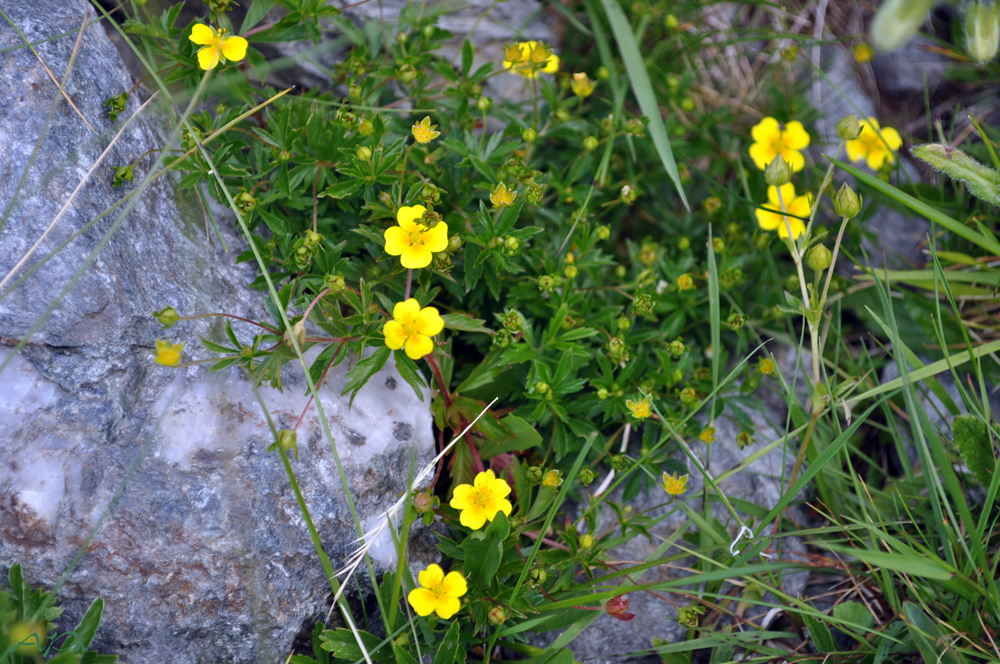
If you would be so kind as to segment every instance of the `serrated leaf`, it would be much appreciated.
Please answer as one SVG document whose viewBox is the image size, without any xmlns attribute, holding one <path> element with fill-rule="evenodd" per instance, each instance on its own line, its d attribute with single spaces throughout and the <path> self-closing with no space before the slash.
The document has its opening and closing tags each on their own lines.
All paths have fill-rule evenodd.
<svg viewBox="0 0 1000 664">
<path fill-rule="evenodd" d="M 353 661 L 364 659 L 364 655 L 355 635 L 350 629 L 341 628 L 334 630 L 325 630 L 321 636 L 322 641 L 321 646 L 324 650 L 329 651 L 334 657 Z M 376 649 L 382 643 L 382 639 L 363 630 L 358 630 L 357 634 L 366 651 L 374 657 Z M 379 650 L 377 659 L 385 659 L 386 655 Z"/>
<path fill-rule="evenodd" d="M 455 313 L 453 314 L 446 314 L 441 316 L 446 328 L 469 332 L 480 332 L 488 334 L 493 334 L 492 330 L 484 326 L 484 320 L 475 318 L 463 313 Z"/>
<path fill-rule="evenodd" d="M 351 393 L 350 403 L 359 391 L 373 375 L 384 367 L 392 352 L 387 346 L 382 346 L 366 357 L 357 362 L 346 374 L 347 381 L 341 394 Z"/>
<path fill-rule="evenodd" d="M 420 401 L 423 401 L 423 389 L 426 385 L 415 362 L 407 356 L 403 350 L 396 350 L 394 354 L 396 362 L 396 367 L 402 377 L 413 389 Z"/>
<path fill-rule="evenodd" d="M 90 606 L 78 625 L 73 631 L 75 638 L 73 646 L 81 650 L 86 650 L 90 645 L 100 624 L 103 611 L 103 600 L 99 596 Z"/>
<path fill-rule="evenodd" d="M 442 640 L 439 645 L 433 660 L 433 664 L 456 664 L 456 662 L 465 662 L 464 654 L 466 649 L 460 637 L 460 624 L 458 620 L 454 620 L 450 625 Z"/>
<path fill-rule="evenodd" d="M 318 194 L 320 198 L 343 199 L 354 195 L 362 188 L 363 184 L 359 179 L 350 178 L 335 183 Z"/>
</svg>

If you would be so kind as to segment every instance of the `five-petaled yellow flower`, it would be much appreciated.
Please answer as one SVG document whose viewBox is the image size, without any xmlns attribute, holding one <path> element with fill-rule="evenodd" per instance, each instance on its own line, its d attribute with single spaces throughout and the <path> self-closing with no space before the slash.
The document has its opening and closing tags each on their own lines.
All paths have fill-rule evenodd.
<svg viewBox="0 0 1000 664">
<path fill-rule="evenodd" d="M 183 343 L 173 344 L 167 341 L 158 339 L 156 342 L 155 361 L 164 366 L 176 366 L 180 360 L 183 347 Z"/>
<path fill-rule="evenodd" d="M 806 218 L 810 216 L 812 195 L 795 196 L 795 189 L 793 183 L 787 183 L 781 187 L 781 196 L 779 200 L 778 189 L 773 185 L 768 187 L 768 203 L 764 207 L 756 209 L 756 215 L 760 228 L 768 231 L 777 230 L 780 237 L 789 237 L 789 229 L 792 239 L 797 239 L 805 232 L 805 223 L 799 217 Z M 783 200 L 786 215 L 781 213 Z"/>
<path fill-rule="evenodd" d="M 632 416 L 641 422 L 651 416 L 652 412 L 651 405 L 647 397 L 642 399 L 643 400 L 635 401 L 628 399 L 626 401 L 626 405 Z"/>
<path fill-rule="evenodd" d="M 509 515 L 512 509 L 512 504 L 505 498 L 512 491 L 509 485 L 503 478 L 496 478 L 492 470 L 487 470 L 476 475 L 473 485 L 463 484 L 455 487 L 454 495 L 449 504 L 452 508 L 460 510 L 460 524 L 474 530 L 481 528 L 488 521 L 492 522 L 498 512 L 502 511 L 505 515 Z"/>
<path fill-rule="evenodd" d="M 878 121 L 872 117 L 860 122 L 861 132 L 857 139 L 851 140 L 846 143 L 847 156 L 853 161 L 866 160 L 869 168 L 876 171 L 880 170 L 885 162 L 892 164 L 895 159 L 894 152 L 902 146 L 902 140 L 899 134 L 895 129 L 888 127 L 880 128 Z"/>
<path fill-rule="evenodd" d="M 202 46 L 197 55 L 200 67 L 204 70 L 214 69 L 221 61 L 240 61 L 245 57 L 248 45 L 247 40 L 238 36 L 226 36 L 225 29 L 216 30 L 204 24 L 195 24 L 189 37 L 190 41 Z"/>
<path fill-rule="evenodd" d="M 503 66 L 508 69 L 529 79 L 536 78 L 539 71 L 545 73 L 556 73 L 559 68 L 559 57 L 550 51 L 544 43 L 539 42 L 533 41 L 520 42 L 515 45 L 520 51 L 520 57 L 516 58 L 512 57 L 518 53 L 512 47 L 508 47 Z"/>
<path fill-rule="evenodd" d="M 597 82 L 589 78 L 586 73 L 580 73 L 574 73 L 571 82 L 571 88 L 574 94 L 579 97 L 584 98 L 591 95 L 594 91 Z"/>
<path fill-rule="evenodd" d="M 492 188 L 490 195 L 490 200 L 494 208 L 505 207 L 510 206 L 514 201 L 516 197 L 516 192 L 512 189 L 508 189 L 504 183 L 500 182 L 499 184 Z"/>
<path fill-rule="evenodd" d="M 688 474 L 678 477 L 676 472 L 670 475 L 665 472 L 662 475 L 661 485 L 668 495 L 675 496 L 680 495 L 685 491 L 688 480 Z"/>
<path fill-rule="evenodd" d="M 383 329 L 386 345 L 393 350 L 404 348 L 407 356 L 416 361 L 434 351 L 434 343 L 431 338 L 443 330 L 444 322 L 435 306 L 421 308 L 416 298 L 410 298 L 393 306 L 393 320 L 386 322 Z"/>
<path fill-rule="evenodd" d="M 808 147 L 810 143 L 810 137 L 799 121 L 788 122 L 783 129 L 776 119 L 772 117 L 766 117 L 751 129 L 754 142 L 749 149 L 749 154 L 758 168 L 764 171 L 770 162 L 780 154 L 791 167 L 793 172 L 798 172 L 805 166 L 805 160 L 801 151 Z"/>
<path fill-rule="evenodd" d="M 397 225 L 384 230 L 385 252 L 394 256 L 400 256 L 402 267 L 409 269 L 417 269 L 427 267 L 431 262 L 433 253 L 443 251 L 448 247 L 448 226 L 442 220 L 431 229 L 419 222 L 427 209 L 422 205 L 400 207 L 397 213 Z"/>
<path fill-rule="evenodd" d="M 430 564 L 428 568 L 418 573 L 418 581 L 421 587 L 410 592 L 407 598 L 414 611 L 420 616 L 427 616 L 435 612 L 441 619 L 449 619 L 459 611 L 461 603 L 459 598 L 467 593 L 467 582 L 459 572 L 452 571 L 445 575 L 441 567 L 436 564 Z"/>
<path fill-rule="evenodd" d="M 432 125 L 430 117 L 426 116 L 423 120 L 413 124 L 411 128 L 411 133 L 417 142 L 423 144 L 427 144 L 442 134 L 436 130 L 438 125 Z"/>
</svg>

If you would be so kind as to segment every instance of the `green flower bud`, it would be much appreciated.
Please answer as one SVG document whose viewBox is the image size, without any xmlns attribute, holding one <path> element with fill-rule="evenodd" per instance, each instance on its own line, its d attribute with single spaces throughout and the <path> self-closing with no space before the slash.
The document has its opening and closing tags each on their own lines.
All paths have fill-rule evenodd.
<svg viewBox="0 0 1000 664">
<path fill-rule="evenodd" d="M 408 84 L 412 82 L 418 75 L 417 71 L 411 64 L 405 63 L 397 68 L 397 75 L 401 82 Z"/>
<path fill-rule="evenodd" d="M 745 317 L 737 312 L 732 312 L 729 316 L 726 323 L 730 330 L 735 332 L 740 330 L 745 322 Z"/>
<path fill-rule="evenodd" d="M 569 120 L 571 116 L 569 112 L 565 109 L 559 108 L 555 113 L 556 119 L 562 122 L 565 122 Z"/>
<path fill-rule="evenodd" d="M 368 147 L 362 146 L 357 149 L 356 155 L 358 159 L 365 162 L 370 161 L 372 154 L 372 150 Z"/>
<path fill-rule="evenodd" d="M 694 404 L 698 401 L 696 391 L 690 387 L 686 387 L 680 391 L 679 397 L 682 405 L 689 406 Z"/>
<path fill-rule="evenodd" d="M 551 275 L 541 275 L 538 280 L 538 287 L 540 291 L 546 292 L 546 291 L 550 292 L 554 289 L 555 285 L 555 278 Z"/>
<path fill-rule="evenodd" d="M 680 337 L 677 338 L 669 343 L 669 351 L 672 357 L 676 359 L 685 353 L 687 349 Z"/>
<path fill-rule="evenodd" d="M 365 119 L 358 125 L 358 133 L 363 137 L 368 137 L 374 133 L 374 124 L 369 119 Z"/>
<path fill-rule="evenodd" d="M 832 252 L 822 244 L 817 244 L 808 251 L 807 258 L 807 264 L 813 270 L 819 272 L 826 269 L 830 266 L 832 259 Z"/>
<path fill-rule="evenodd" d="M 677 616 L 677 621 L 681 624 L 690 627 L 697 627 L 699 623 L 699 617 L 705 613 L 705 607 L 698 605 L 689 605 L 679 609 Z"/>
<path fill-rule="evenodd" d="M 586 136 L 583 141 L 583 145 L 584 149 L 588 151 L 592 151 L 597 148 L 599 143 L 598 139 L 594 136 Z"/>
<path fill-rule="evenodd" d="M 551 387 L 545 382 L 540 381 L 535 384 L 534 388 L 537 393 L 544 395 L 551 391 Z"/>
<path fill-rule="evenodd" d="M 837 215 L 846 218 L 850 218 L 855 216 L 861 211 L 861 203 L 858 196 L 847 183 L 844 183 L 834 196 L 833 201 L 834 210 Z"/>
<path fill-rule="evenodd" d="M 677 17 L 673 14 L 667 14 L 664 19 L 664 27 L 670 31 L 674 31 L 678 29 L 679 25 L 679 21 Z"/>
<path fill-rule="evenodd" d="M 857 116 L 852 114 L 844 117 L 839 120 L 836 125 L 836 130 L 840 138 L 844 140 L 855 140 L 860 136 L 861 130 Z"/>
<path fill-rule="evenodd" d="M 423 514 L 430 512 L 440 505 L 440 499 L 432 494 L 428 490 L 417 492 L 413 497 L 412 504 L 416 512 Z"/>
<path fill-rule="evenodd" d="M 630 319 L 626 316 L 622 316 L 617 319 L 616 324 L 619 330 L 623 331 L 627 330 L 631 327 L 632 323 Z"/>
<path fill-rule="evenodd" d="M 522 330 L 523 324 L 520 314 L 516 310 L 512 310 L 501 316 L 501 322 L 506 330 L 512 333 L 516 333 Z"/>
<path fill-rule="evenodd" d="M 492 607 L 488 613 L 488 620 L 491 625 L 496 626 L 500 626 L 506 621 L 508 614 L 506 610 L 502 607 Z"/>
<path fill-rule="evenodd" d="M 595 543 L 594 537 L 589 533 L 584 533 L 579 539 L 579 545 L 581 549 L 587 550 L 593 547 Z"/>
<path fill-rule="evenodd" d="M 526 472 L 528 480 L 533 483 L 539 483 L 543 476 L 543 472 L 541 468 L 537 466 L 529 466 Z"/>
<path fill-rule="evenodd" d="M 294 451 L 294 457 L 297 462 L 298 460 L 297 435 L 294 430 L 280 430 L 277 435 L 278 440 L 277 441 L 283 451 L 284 450 L 287 454 L 290 450 Z"/>
<path fill-rule="evenodd" d="M 625 132 L 633 136 L 643 136 L 645 131 L 645 127 L 641 119 L 637 118 L 632 118 L 625 122 Z"/>
<path fill-rule="evenodd" d="M 543 568 L 535 567 L 537 568 L 532 568 L 529 574 L 529 578 L 534 582 L 539 584 L 544 583 L 547 578 L 547 572 Z"/>
<path fill-rule="evenodd" d="M 361 99 L 362 89 L 360 85 L 352 83 L 348 87 L 348 97 L 355 99 Z"/>
<path fill-rule="evenodd" d="M 108 108 L 108 114 L 111 121 L 113 122 L 117 121 L 117 116 L 126 110 L 127 102 L 129 98 L 128 92 L 110 97 L 103 105 Z"/>
<path fill-rule="evenodd" d="M 588 486 L 594 481 L 595 477 L 595 473 L 588 468 L 582 468 L 578 473 L 577 478 L 584 487 Z"/>
<path fill-rule="evenodd" d="M 724 252 L 725 248 L 725 243 L 722 237 L 716 237 L 712 239 L 712 247 L 715 254 L 720 254 Z"/>
<path fill-rule="evenodd" d="M 784 158 L 780 153 L 767 166 L 765 170 L 765 180 L 768 185 L 779 187 L 790 182 L 792 174 L 792 167 Z"/>
<path fill-rule="evenodd" d="M 134 165 L 130 165 L 124 166 L 114 166 L 110 167 L 114 172 L 112 184 L 113 187 L 119 187 L 126 181 L 130 183 L 134 181 Z"/>
<path fill-rule="evenodd" d="M 153 313 L 153 315 L 157 320 L 165 329 L 170 327 L 177 323 L 180 319 L 179 315 L 173 307 L 168 306 L 162 310 Z"/>
<path fill-rule="evenodd" d="M 492 102 L 491 98 L 484 96 L 480 96 L 476 102 L 476 106 L 478 110 L 482 112 L 486 112 L 490 107 Z"/>
<path fill-rule="evenodd" d="M 566 265 L 563 269 L 563 274 L 569 279 L 575 278 L 578 274 L 578 268 L 574 265 Z"/>
<path fill-rule="evenodd" d="M 751 434 L 747 431 L 741 431 L 737 434 L 736 441 L 737 445 L 740 450 L 742 450 L 753 443 L 753 439 Z"/>
<path fill-rule="evenodd" d="M 541 201 L 545 189 L 544 185 L 539 184 L 534 182 L 530 182 L 525 189 L 525 200 L 532 205 L 538 205 Z"/>
<path fill-rule="evenodd" d="M 611 457 L 610 456 L 609 463 L 614 471 L 618 472 L 624 472 L 629 468 L 630 462 L 624 455 L 618 454 Z"/>
<path fill-rule="evenodd" d="M 324 279 L 324 284 L 331 294 L 335 295 L 346 289 L 346 281 L 343 275 L 339 273 L 335 275 L 327 275 Z"/>
<path fill-rule="evenodd" d="M 537 131 L 532 127 L 528 127 L 522 131 L 522 138 L 526 143 L 530 143 L 534 142 L 537 138 Z"/>
<path fill-rule="evenodd" d="M 891 51 L 902 45 L 914 35 L 939 0 L 886 0 L 878 10 L 870 26 L 873 42 L 877 49 L 884 51 Z"/>
<path fill-rule="evenodd" d="M 609 392 L 607 388 L 602 387 L 597 390 L 597 395 L 600 400 L 605 400 L 609 397 Z"/>
<path fill-rule="evenodd" d="M 610 237 L 611 231 L 610 226 L 606 225 L 601 225 L 596 228 L 595 234 L 599 240 L 605 240 Z"/>
<path fill-rule="evenodd" d="M 613 337 L 607 344 L 608 353 L 612 361 L 617 362 L 626 362 L 629 358 L 629 348 L 627 344 L 617 337 Z"/>
</svg>

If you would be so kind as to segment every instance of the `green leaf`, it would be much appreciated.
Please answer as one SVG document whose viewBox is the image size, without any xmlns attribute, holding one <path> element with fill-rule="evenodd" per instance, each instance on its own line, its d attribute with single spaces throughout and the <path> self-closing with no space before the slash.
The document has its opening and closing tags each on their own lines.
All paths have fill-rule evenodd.
<svg viewBox="0 0 1000 664">
<path fill-rule="evenodd" d="M 600 0 L 603 6 L 623 59 L 633 90 L 643 114 L 649 121 L 648 130 L 665 169 L 672 181 L 686 209 L 690 212 L 690 207 L 686 198 L 664 125 L 649 76 L 633 32 L 617 0 Z"/>
<path fill-rule="evenodd" d="M 85 650 L 89 647 L 100 624 L 103 610 L 103 600 L 99 596 L 90 606 L 78 625 L 72 632 L 75 636 L 73 646 L 80 650 Z"/>
<path fill-rule="evenodd" d="M 433 660 L 433 664 L 456 664 L 456 662 L 465 662 L 465 648 L 460 637 L 460 624 L 457 619 L 450 624 L 448 629 L 439 645 Z"/>
<path fill-rule="evenodd" d="M 382 369 L 390 356 L 391 351 L 387 346 L 382 346 L 369 356 L 358 361 L 346 374 L 347 381 L 342 394 L 351 393 L 351 403 L 358 392 L 376 372 Z"/>
<path fill-rule="evenodd" d="M 363 185 L 362 181 L 353 178 L 339 181 L 328 187 L 317 195 L 322 198 L 342 199 L 349 197 L 357 193 Z"/>
<path fill-rule="evenodd" d="M 990 487 L 996 463 L 992 444 L 986 423 L 976 416 L 970 414 L 955 417 L 953 421 L 953 441 L 963 459 L 982 487 Z"/>
<path fill-rule="evenodd" d="M 803 612 L 800 614 L 803 619 L 811 637 L 815 644 L 817 652 L 821 654 L 837 652 L 838 650 L 828 627 L 825 623 L 807 612 Z"/>
<path fill-rule="evenodd" d="M 860 625 L 869 630 L 874 624 L 874 619 L 870 611 L 863 603 L 854 600 L 842 602 L 833 607 L 833 618 L 839 621 L 856 625 Z"/>
<path fill-rule="evenodd" d="M 423 402 L 423 389 L 426 385 L 415 362 L 406 355 L 404 351 L 401 349 L 394 352 L 394 356 L 396 361 L 396 367 L 402 377 L 413 389 L 418 398 Z"/>
<path fill-rule="evenodd" d="M 483 325 L 485 321 L 481 319 L 478 319 L 463 313 L 456 313 L 452 314 L 446 314 L 441 316 L 446 328 L 469 332 L 480 332 L 493 335 L 493 331 Z"/>
<path fill-rule="evenodd" d="M 926 664 L 962 664 L 966 661 L 959 652 L 950 647 L 952 639 L 944 634 L 938 625 L 916 604 L 912 602 L 903 602 L 902 611 L 904 619 L 910 628 L 910 633 Z"/>
<path fill-rule="evenodd" d="M 471 40 L 467 39 L 463 42 L 462 51 L 462 76 L 466 79 L 469 75 L 473 62 L 474 49 Z"/>
<path fill-rule="evenodd" d="M 355 636 L 350 629 L 340 628 L 335 630 L 327 630 L 323 632 L 321 647 L 330 652 L 338 659 L 357 660 L 363 660 L 364 656 Z M 380 657 L 375 657 L 375 651 L 382 642 L 381 638 L 362 630 L 358 630 L 358 635 L 365 649 L 369 654 L 378 659 L 387 659 L 388 653 L 379 652 Z"/>
<path fill-rule="evenodd" d="M 480 451 L 481 459 L 488 460 L 503 453 L 514 452 L 520 452 L 533 447 L 539 446 L 542 442 L 542 436 L 526 421 L 514 415 L 508 415 L 498 422 L 504 430 L 500 437 L 492 438 L 493 446 L 488 441 Z M 481 422 L 486 421 L 485 417 Z"/>
<path fill-rule="evenodd" d="M 240 29 L 240 34 L 244 33 L 261 21 L 274 4 L 273 0 L 253 0 L 247 11 Z"/>
<path fill-rule="evenodd" d="M 485 532 L 476 531 L 469 535 L 461 545 L 466 554 L 463 569 L 469 577 L 483 588 L 488 588 L 496 575 L 502 559 L 503 543 L 510 531 L 510 526 L 505 514 L 501 510 L 495 516 Z"/>
</svg>

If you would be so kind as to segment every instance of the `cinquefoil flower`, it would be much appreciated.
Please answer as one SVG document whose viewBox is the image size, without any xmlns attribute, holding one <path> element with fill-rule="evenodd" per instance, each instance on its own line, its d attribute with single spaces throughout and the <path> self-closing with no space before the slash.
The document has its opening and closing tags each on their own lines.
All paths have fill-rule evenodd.
<svg viewBox="0 0 1000 664">
<path fill-rule="evenodd" d="M 533 41 L 517 42 L 516 47 L 520 49 L 520 58 L 516 59 L 510 58 L 515 53 L 511 53 L 503 62 L 503 67 L 529 79 L 536 78 L 539 72 L 548 73 L 558 72 L 560 59 L 546 47 L 544 43 Z"/>
<path fill-rule="evenodd" d="M 467 583 L 460 573 L 453 571 L 445 575 L 441 567 L 435 564 L 431 564 L 424 570 L 418 573 L 418 581 L 421 587 L 409 592 L 407 599 L 411 606 L 418 615 L 425 616 L 435 613 L 442 619 L 448 619 L 458 612 L 461 604 L 459 598 L 467 593 Z"/>
<path fill-rule="evenodd" d="M 799 217 L 808 218 L 811 211 L 811 194 L 800 196 L 795 196 L 795 189 L 792 183 L 781 186 L 781 198 L 779 199 L 777 186 L 768 186 L 768 202 L 764 207 L 756 209 L 756 215 L 760 228 L 768 231 L 777 230 L 780 237 L 789 237 L 789 228 L 793 239 L 797 239 L 805 232 L 805 224 Z M 783 200 L 787 215 L 781 213 Z"/>
<path fill-rule="evenodd" d="M 240 61 L 245 57 L 248 45 L 247 40 L 238 36 L 226 36 L 225 29 L 216 30 L 204 24 L 194 24 L 189 39 L 194 43 L 202 46 L 197 55 L 200 67 L 204 70 L 214 69 L 221 61 Z"/>
<path fill-rule="evenodd" d="M 810 137 L 799 121 L 788 122 L 783 129 L 774 117 L 766 117 L 751 129 L 754 142 L 749 149 L 749 155 L 760 170 L 765 170 L 768 164 L 780 154 L 791 167 L 793 172 L 799 172 L 804 166 L 805 160 L 801 152 L 810 145 Z"/>
<path fill-rule="evenodd" d="M 438 125 L 432 125 L 430 116 L 426 116 L 423 120 L 413 124 L 411 128 L 411 132 L 416 141 L 422 144 L 426 144 L 440 136 L 440 132 L 436 131 Z"/>
<path fill-rule="evenodd" d="M 895 151 L 901 147 L 902 140 L 899 134 L 895 129 L 888 127 L 880 128 L 878 121 L 872 117 L 860 122 L 861 132 L 857 139 L 846 142 L 846 148 L 848 156 L 852 161 L 866 160 L 869 168 L 875 171 L 880 170 L 885 162 L 892 164 L 895 159 Z"/>
<path fill-rule="evenodd" d="M 183 343 L 173 344 L 167 341 L 159 339 L 155 341 L 156 347 L 154 358 L 157 363 L 166 366 L 175 366 L 179 363 L 181 356 L 183 347 Z"/>
<path fill-rule="evenodd" d="M 488 521 L 492 522 L 498 512 L 502 511 L 505 515 L 509 515 L 512 509 L 512 504 L 505 497 L 510 494 L 511 489 L 507 482 L 500 478 L 496 478 L 492 470 L 487 470 L 477 475 L 473 485 L 465 484 L 460 485 L 455 488 L 454 495 L 449 504 L 452 508 L 460 510 L 460 524 L 474 530 L 481 528 Z"/>
<path fill-rule="evenodd" d="M 417 360 L 431 353 L 435 346 L 431 338 L 443 330 L 444 322 L 435 306 L 421 308 L 416 298 L 410 298 L 402 302 L 395 304 L 392 312 L 393 320 L 386 322 L 383 329 L 386 345 L 394 351 L 404 347 L 407 357 Z"/>
<path fill-rule="evenodd" d="M 662 475 L 661 485 L 669 496 L 675 496 L 680 495 L 685 491 L 688 480 L 688 474 L 678 477 L 676 472 L 670 475 L 665 472 Z"/>
<path fill-rule="evenodd" d="M 427 267 L 431 262 L 433 253 L 446 250 L 448 243 L 448 226 L 442 220 L 431 229 L 419 222 L 427 209 L 422 205 L 400 207 L 397 213 L 397 225 L 384 230 L 385 250 L 388 254 L 401 257 L 402 266 L 409 269 L 417 269 Z"/>
</svg>

